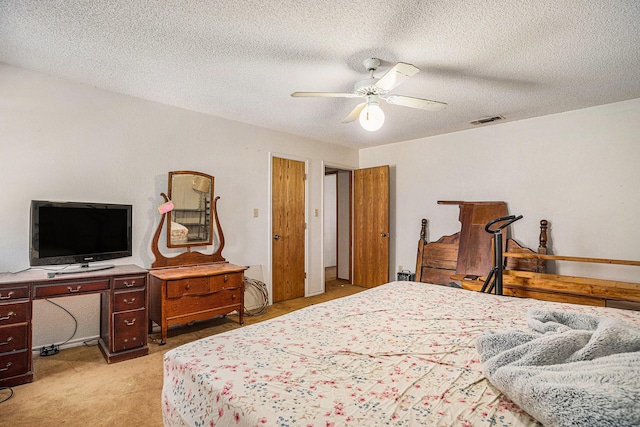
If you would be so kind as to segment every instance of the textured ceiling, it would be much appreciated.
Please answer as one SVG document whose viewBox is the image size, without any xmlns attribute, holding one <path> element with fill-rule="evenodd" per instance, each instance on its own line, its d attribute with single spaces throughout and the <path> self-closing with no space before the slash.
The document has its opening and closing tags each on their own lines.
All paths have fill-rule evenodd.
<svg viewBox="0 0 640 427">
<path fill-rule="evenodd" d="M 469 121 L 499 114 L 511 121 L 640 97 L 640 0 L 519 0 L 367 0 L 318 1 L 314 0 L 206 1 L 64 0 L 0 0 L 0 62 L 35 70 L 117 92 L 322 141 L 361 148 L 473 128 Z M 351 92 L 354 82 L 367 77 L 362 61 L 371 56 L 382 60 L 377 78 L 398 61 L 414 64 L 422 71 L 395 89 L 392 93 L 447 102 L 447 110 L 434 112 L 382 104 L 387 118 L 382 129 L 373 133 L 363 130 L 357 122 L 341 125 L 341 121 L 361 100 L 336 98 L 291 98 L 291 91 Z"/>
</svg>

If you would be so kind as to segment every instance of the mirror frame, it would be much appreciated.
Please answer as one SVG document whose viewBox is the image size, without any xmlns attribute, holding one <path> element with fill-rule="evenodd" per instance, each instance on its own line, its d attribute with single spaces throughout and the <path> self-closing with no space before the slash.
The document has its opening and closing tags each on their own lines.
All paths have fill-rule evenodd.
<svg viewBox="0 0 640 427">
<path fill-rule="evenodd" d="M 210 219 L 210 236 L 209 243 L 201 242 L 193 244 L 185 244 L 170 246 L 172 247 L 183 248 L 187 251 L 172 257 L 165 257 L 159 249 L 160 236 L 166 219 L 169 215 L 169 211 L 161 210 L 162 205 L 157 208 L 162 216 L 154 234 L 151 245 L 151 249 L 155 259 L 152 263 L 151 268 L 161 268 L 185 266 L 192 266 L 226 261 L 222 254 L 225 243 L 225 239 L 218 216 L 217 209 L 217 202 L 221 197 L 217 196 L 211 200 Z M 213 245 L 213 227 L 215 225 L 218 239 L 217 246 L 213 252 L 208 254 L 190 250 L 192 247 Z M 212 179 L 210 193 L 213 198 L 213 176 L 198 172 L 190 171 L 175 171 L 169 173 L 169 189 L 171 189 L 172 174 L 191 174 L 204 176 Z M 165 203 L 169 203 L 170 200 L 165 193 L 161 193 Z M 170 235 L 169 229 L 166 236 Z"/>
<path fill-rule="evenodd" d="M 168 212 L 167 227 L 166 242 L 167 248 L 188 248 L 200 246 L 209 246 L 213 244 L 213 198 L 215 181 L 213 176 L 204 173 L 192 171 L 170 171 L 168 178 L 168 197 L 174 204 L 173 210 Z M 175 216 L 174 212 L 180 209 L 173 200 L 176 196 L 174 193 L 174 178 L 182 175 L 192 175 L 196 177 L 200 176 L 206 179 L 210 180 L 210 184 L 208 193 L 208 199 L 209 207 L 204 206 L 204 213 L 209 217 L 204 219 L 205 223 L 209 225 L 207 232 L 206 239 L 182 243 L 173 243 L 171 238 L 172 236 L 172 225 Z"/>
</svg>

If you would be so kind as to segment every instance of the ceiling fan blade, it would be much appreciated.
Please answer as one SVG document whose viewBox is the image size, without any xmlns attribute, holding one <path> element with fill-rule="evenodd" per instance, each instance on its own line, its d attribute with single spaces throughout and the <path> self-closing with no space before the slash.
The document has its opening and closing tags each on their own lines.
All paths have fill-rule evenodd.
<svg viewBox="0 0 640 427">
<path fill-rule="evenodd" d="M 366 102 L 357 105 L 342 121 L 342 123 L 347 123 L 357 120 L 361 112 L 364 108 L 366 106 Z"/>
<path fill-rule="evenodd" d="M 323 92 L 294 92 L 290 94 L 293 97 L 331 97 L 350 98 L 359 97 L 361 96 L 353 93 L 345 93 Z"/>
<path fill-rule="evenodd" d="M 385 91 L 390 91 L 414 75 L 420 71 L 418 68 L 410 64 L 399 62 L 384 75 L 381 77 L 375 85 Z"/>
<path fill-rule="evenodd" d="M 446 108 L 447 104 L 442 102 L 423 99 L 399 95 L 391 95 L 384 97 L 380 97 L 390 104 L 403 106 L 413 108 L 435 111 L 440 111 Z"/>
</svg>

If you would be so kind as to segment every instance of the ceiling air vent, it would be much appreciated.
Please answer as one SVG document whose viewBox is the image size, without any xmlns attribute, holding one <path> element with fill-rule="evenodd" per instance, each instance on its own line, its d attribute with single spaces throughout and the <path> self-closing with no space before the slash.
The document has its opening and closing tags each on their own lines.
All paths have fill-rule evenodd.
<svg viewBox="0 0 640 427">
<path fill-rule="evenodd" d="M 503 116 L 496 116 L 492 117 L 484 118 L 469 122 L 471 123 L 469 124 L 475 125 L 479 125 L 497 121 L 501 120 L 505 120 Z"/>
</svg>

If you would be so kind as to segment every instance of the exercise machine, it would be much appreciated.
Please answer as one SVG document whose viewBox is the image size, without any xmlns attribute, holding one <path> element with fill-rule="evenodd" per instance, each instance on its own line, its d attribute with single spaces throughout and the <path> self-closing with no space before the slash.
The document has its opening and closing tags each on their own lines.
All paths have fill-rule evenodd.
<svg viewBox="0 0 640 427">
<path fill-rule="evenodd" d="M 494 265 L 487 277 L 481 289 L 481 292 L 495 293 L 497 295 L 503 295 L 503 277 L 504 261 L 502 245 L 502 230 L 523 217 L 522 215 L 517 216 L 513 215 L 508 216 L 499 217 L 492 220 L 486 224 L 485 229 L 486 233 L 492 233 L 494 237 Z M 496 224 L 501 224 L 495 228 L 490 228 Z"/>
</svg>

